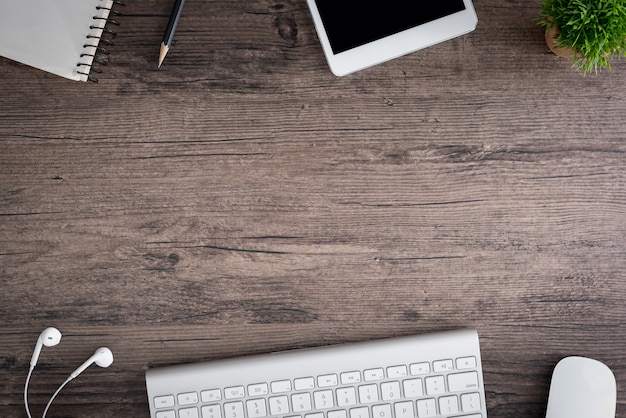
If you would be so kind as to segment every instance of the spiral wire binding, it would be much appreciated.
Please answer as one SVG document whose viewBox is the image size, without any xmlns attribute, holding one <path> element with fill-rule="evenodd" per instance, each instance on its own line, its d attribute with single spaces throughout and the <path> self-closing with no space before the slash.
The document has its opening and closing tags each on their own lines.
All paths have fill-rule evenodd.
<svg viewBox="0 0 626 418">
<path fill-rule="evenodd" d="M 111 7 L 96 6 L 96 10 L 109 10 L 108 17 L 93 16 L 93 21 L 104 21 L 104 25 L 93 24 L 89 26 L 90 30 L 100 31 L 99 35 L 87 34 L 85 43 L 82 48 L 90 48 L 91 52 L 85 52 L 80 55 L 80 58 L 87 58 L 89 62 L 79 62 L 77 65 L 77 73 L 86 77 L 88 81 L 94 82 L 98 83 L 98 78 L 93 75 L 93 73 L 102 73 L 100 66 L 106 65 L 108 60 L 102 55 L 107 56 L 110 54 L 110 50 L 100 45 L 103 44 L 107 47 L 111 46 L 115 43 L 111 40 L 117 36 L 116 32 L 104 26 L 111 25 L 120 26 L 116 20 L 110 18 L 111 15 L 118 16 L 122 14 L 119 10 L 112 7 L 124 6 L 123 2 L 119 0 L 113 0 Z M 107 35 L 111 38 L 105 38 L 104 35 Z"/>
</svg>

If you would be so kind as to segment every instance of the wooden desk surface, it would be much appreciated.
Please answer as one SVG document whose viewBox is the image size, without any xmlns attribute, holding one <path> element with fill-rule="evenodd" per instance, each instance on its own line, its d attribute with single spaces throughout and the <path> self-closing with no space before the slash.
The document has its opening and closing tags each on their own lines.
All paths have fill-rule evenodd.
<svg viewBox="0 0 626 418">
<path fill-rule="evenodd" d="M 561 357 L 584 354 L 612 367 L 618 382 L 617 416 L 626 416 L 626 60 L 614 61 L 614 70 L 584 77 L 546 50 L 536 1 L 476 0 L 479 27 L 471 34 L 343 78 L 334 77 L 327 68 L 305 1 L 187 1 L 172 50 L 160 70 L 156 68 L 158 49 L 173 1 L 129 1 L 109 63 L 98 84 L 73 82 L 0 58 L 0 389 L 0 416 L 23 417 L 22 391 L 32 350 L 40 330 L 55 325 L 64 335 L 60 346 L 44 349 L 30 386 L 31 409 L 38 416 L 56 387 L 100 345 L 112 348 L 116 360 L 108 370 L 92 366 L 64 389 L 50 409 L 49 417 L 148 417 L 144 375 L 146 368 L 271 351 L 467 327 L 477 328 L 481 339 L 489 417 L 544 417 L 551 371 Z"/>
</svg>

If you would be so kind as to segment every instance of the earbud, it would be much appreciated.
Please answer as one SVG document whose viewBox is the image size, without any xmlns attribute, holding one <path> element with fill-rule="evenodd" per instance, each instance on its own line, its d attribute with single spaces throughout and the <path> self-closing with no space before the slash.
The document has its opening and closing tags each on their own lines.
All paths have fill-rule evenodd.
<svg viewBox="0 0 626 418">
<path fill-rule="evenodd" d="M 93 355 L 73 372 L 71 374 L 68 380 L 72 380 L 76 377 L 86 369 L 93 363 L 94 363 L 101 367 L 105 368 L 110 366 L 113 362 L 113 355 L 110 349 L 106 347 L 102 347 L 97 349 Z"/>
<path fill-rule="evenodd" d="M 61 339 L 61 334 L 59 330 L 53 327 L 50 327 L 41 332 L 37 340 L 37 342 L 31 358 L 30 364 L 31 368 L 34 368 L 36 364 L 43 346 L 49 347 L 57 345 Z"/>
<path fill-rule="evenodd" d="M 24 403 L 28 417 L 32 418 L 29 408 L 28 401 L 28 387 L 31 375 L 39 357 L 41 350 L 44 345 L 48 347 L 57 345 L 61 339 L 61 334 L 58 329 L 51 327 L 44 330 L 38 338 L 30 363 L 30 368 L 26 380 L 24 391 Z M 94 354 L 71 374 L 52 396 L 45 409 L 42 417 L 45 418 L 47 412 L 55 398 L 65 385 L 85 370 L 93 363 L 105 368 L 110 366 L 113 362 L 113 355 L 110 349 L 106 347 L 101 347 L 96 350 Z"/>
<path fill-rule="evenodd" d="M 24 403 L 28 417 L 31 418 L 28 402 L 28 387 L 31 376 L 40 354 L 43 346 L 51 347 L 59 344 L 61 338 L 61 334 L 59 330 L 53 327 L 50 327 L 41 332 L 37 340 L 36 345 L 31 358 L 29 371 L 26 380 L 24 391 Z"/>
</svg>

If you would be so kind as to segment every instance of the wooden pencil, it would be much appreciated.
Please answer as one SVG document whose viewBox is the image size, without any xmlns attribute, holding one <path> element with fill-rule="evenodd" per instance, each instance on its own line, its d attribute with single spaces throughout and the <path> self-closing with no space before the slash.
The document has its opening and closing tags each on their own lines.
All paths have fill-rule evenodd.
<svg viewBox="0 0 626 418">
<path fill-rule="evenodd" d="M 182 11 L 185 0 L 176 0 L 168 23 L 160 49 L 159 60 L 158 67 L 160 67 L 172 44 L 173 39 L 176 28 Z"/>
</svg>

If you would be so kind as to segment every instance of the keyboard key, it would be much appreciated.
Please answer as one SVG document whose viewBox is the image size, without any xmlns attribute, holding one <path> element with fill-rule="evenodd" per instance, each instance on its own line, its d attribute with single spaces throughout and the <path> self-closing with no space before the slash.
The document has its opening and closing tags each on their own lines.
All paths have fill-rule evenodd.
<svg viewBox="0 0 626 418">
<path fill-rule="evenodd" d="M 369 408 L 367 407 L 358 407 L 360 408 L 356 408 L 350 409 L 350 418 L 371 418 L 369 414 Z"/>
<path fill-rule="evenodd" d="M 478 376 L 477 372 L 473 371 L 472 372 L 468 372 L 453 374 L 448 375 L 448 384 L 450 392 L 455 392 L 471 390 L 477 390 L 479 386 L 478 383 Z"/>
<path fill-rule="evenodd" d="M 259 418 L 267 416 L 267 411 L 265 399 L 254 399 L 246 401 L 246 407 L 248 414 L 248 418 Z"/>
<path fill-rule="evenodd" d="M 224 389 L 225 399 L 236 399 L 245 397 L 245 390 L 243 386 L 238 386 L 234 387 L 229 387 Z"/>
<path fill-rule="evenodd" d="M 364 380 L 367 382 L 380 380 L 384 379 L 384 370 L 381 368 L 377 368 L 375 369 L 369 369 L 364 371 Z"/>
<path fill-rule="evenodd" d="M 441 415 L 455 414 L 459 412 L 458 401 L 457 396 L 443 396 L 439 398 L 439 410 Z"/>
<path fill-rule="evenodd" d="M 460 370 L 473 369 L 477 367 L 477 363 L 476 358 L 477 357 L 471 356 L 467 357 L 464 357 L 456 359 L 456 367 Z"/>
<path fill-rule="evenodd" d="M 244 418 L 245 416 L 244 411 L 244 407 L 243 402 L 230 402 L 224 404 L 225 416 L 229 418 Z"/>
<path fill-rule="evenodd" d="M 282 381 L 277 381 L 271 382 L 271 389 L 272 393 L 283 393 L 292 391 L 291 386 L 291 381 L 289 380 L 280 380 Z"/>
<path fill-rule="evenodd" d="M 395 412 L 396 414 L 396 418 L 413 418 L 415 417 L 413 404 L 412 402 L 399 402 L 394 405 Z"/>
<path fill-rule="evenodd" d="M 410 367 L 410 374 L 413 375 L 418 375 L 429 374 L 431 369 L 430 368 L 430 364 L 427 362 L 422 362 L 420 363 L 411 364 Z"/>
<path fill-rule="evenodd" d="M 422 378 L 417 378 L 415 379 L 410 379 L 403 381 L 404 392 L 404 396 L 408 398 L 413 398 L 423 396 Z"/>
<path fill-rule="evenodd" d="M 463 412 L 470 412 L 479 411 L 481 407 L 480 397 L 479 393 L 470 393 L 461 395 L 461 407 Z"/>
<path fill-rule="evenodd" d="M 382 400 L 387 401 L 400 399 L 401 395 L 400 390 L 400 383 L 396 381 L 397 382 L 390 382 L 382 383 L 380 387 L 381 391 L 381 396 Z"/>
<path fill-rule="evenodd" d="M 356 389 L 353 387 L 347 387 L 345 388 L 341 388 L 336 390 L 337 399 L 337 403 L 339 407 L 344 407 L 349 406 L 356 405 L 357 401 L 356 396 Z"/>
<path fill-rule="evenodd" d="M 314 392 L 314 404 L 316 409 L 328 409 L 334 407 L 333 393 L 332 390 L 326 390 L 324 391 L 320 391 Z"/>
<path fill-rule="evenodd" d="M 222 399 L 221 393 L 220 389 L 212 389 L 210 390 L 206 390 L 201 392 L 201 399 L 203 403 L 213 402 L 214 401 L 218 401 Z"/>
<path fill-rule="evenodd" d="M 311 414 L 307 414 L 306 413 L 305 418 L 324 418 L 324 414 L 322 413 L 313 413 Z"/>
<path fill-rule="evenodd" d="M 344 410 L 339 410 L 335 411 L 332 411 L 328 412 L 327 417 L 330 418 L 347 418 L 347 412 Z"/>
<path fill-rule="evenodd" d="M 283 396 L 271 397 L 269 398 L 270 412 L 271 415 L 281 415 L 286 414 L 290 412 L 289 407 L 288 401 L 288 397 L 285 395 Z"/>
<path fill-rule="evenodd" d="M 446 360 L 442 360 L 434 361 L 433 364 L 433 371 L 436 373 L 446 372 L 449 371 L 453 371 L 453 362 L 450 358 Z"/>
<path fill-rule="evenodd" d="M 156 418 L 176 418 L 176 414 L 175 411 L 171 410 L 169 411 L 160 411 L 156 413 Z"/>
<path fill-rule="evenodd" d="M 173 395 L 168 395 L 166 396 L 162 396 L 156 397 L 154 398 L 154 402 L 155 408 L 159 409 L 162 408 L 169 408 L 174 406 L 175 404 L 175 399 Z"/>
<path fill-rule="evenodd" d="M 372 414 L 374 418 L 393 418 L 392 410 L 390 404 L 385 404 L 381 405 L 377 405 L 372 407 Z"/>
<path fill-rule="evenodd" d="M 390 379 L 394 379 L 404 377 L 408 374 L 406 366 L 402 365 L 398 366 L 387 367 L 387 377 Z"/>
<path fill-rule="evenodd" d="M 341 383 L 345 385 L 360 383 L 361 381 L 361 375 L 359 371 L 351 371 L 353 372 L 349 372 L 341 373 L 340 378 L 341 376 Z"/>
<path fill-rule="evenodd" d="M 221 409 L 219 404 L 215 404 L 217 405 L 212 405 L 204 406 L 201 408 L 201 412 L 202 418 L 222 418 Z"/>
<path fill-rule="evenodd" d="M 189 392 L 187 393 L 177 394 L 178 404 L 181 406 L 192 405 L 198 403 L 198 394 L 195 392 Z"/>
<path fill-rule="evenodd" d="M 199 416 L 198 409 L 194 407 L 195 408 L 189 408 L 181 409 L 178 411 L 179 415 L 179 418 L 199 418 Z"/>
<path fill-rule="evenodd" d="M 418 417 L 422 418 L 433 417 L 437 415 L 436 404 L 435 399 L 429 398 L 430 399 L 417 400 L 417 407 Z"/>
<path fill-rule="evenodd" d="M 312 408 L 311 397 L 309 393 L 301 393 L 299 394 L 295 394 L 291 396 L 292 404 L 293 408 L 293 412 L 297 412 L 310 411 Z"/>
<path fill-rule="evenodd" d="M 370 385 L 363 385 L 358 387 L 359 393 L 359 399 L 360 403 L 369 403 L 378 402 L 379 399 L 378 395 L 377 384 L 372 384 Z"/>
<path fill-rule="evenodd" d="M 326 375 L 318 376 L 317 380 L 318 382 L 318 386 L 321 387 L 325 387 L 336 386 L 338 383 L 338 378 L 336 374 L 330 374 Z"/>
<path fill-rule="evenodd" d="M 254 384 L 248 385 L 248 395 L 251 396 L 256 396 L 267 395 L 269 392 L 268 385 L 265 383 L 261 383 L 257 384 Z"/>
<path fill-rule="evenodd" d="M 308 377 L 304 378 L 299 378 L 294 380 L 294 387 L 296 391 L 307 390 L 313 389 L 315 386 L 315 381 L 313 377 Z"/>
<path fill-rule="evenodd" d="M 435 376 L 433 377 L 429 377 L 425 379 L 426 387 L 426 393 L 429 395 L 437 395 L 445 392 L 444 376 Z"/>
</svg>

